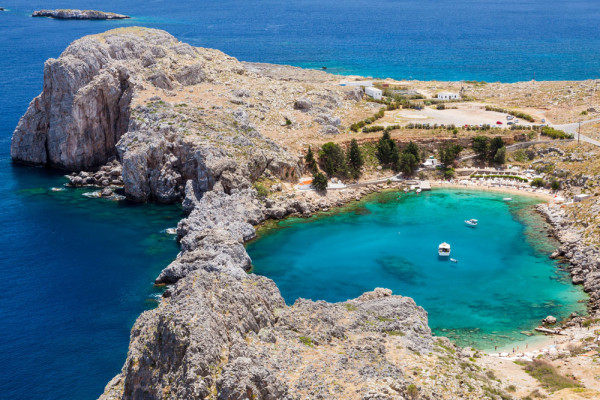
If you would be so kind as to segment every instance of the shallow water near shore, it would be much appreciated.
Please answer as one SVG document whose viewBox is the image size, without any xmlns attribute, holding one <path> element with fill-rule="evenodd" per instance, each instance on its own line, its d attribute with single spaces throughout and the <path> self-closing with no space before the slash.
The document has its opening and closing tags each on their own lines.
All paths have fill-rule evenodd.
<svg viewBox="0 0 600 400">
<path fill-rule="evenodd" d="M 453 189 L 440 189 L 418 195 L 390 192 L 375 195 L 339 211 L 306 219 L 296 218 L 285 220 L 260 231 L 258 239 L 248 244 L 247 249 L 253 261 L 254 273 L 274 279 L 287 303 L 292 304 L 298 297 L 335 302 L 348 300 L 377 287 L 391 288 L 394 293 L 411 297 L 429 313 L 429 323 L 435 333 L 455 340 L 459 345 L 488 350 L 514 343 L 532 341 L 519 332 L 532 330 L 546 316 L 566 317 L 572 312 L 585 313 L 585 295 L 580 287 L 573 286 L 568 275 L 548 256 L 559 244 L 548 236 L 547 225 L 532 208 L 539 200 L 523 197 L 513 197 L 513 202 L 502 202 L 503 194 Z M 437 246 L 444 241 L 450 243 L 457 263 L 438 259 Z M 464 220 L 472 218 L 480 220 L 477 228 L 466 227 Z"/>
</svg>

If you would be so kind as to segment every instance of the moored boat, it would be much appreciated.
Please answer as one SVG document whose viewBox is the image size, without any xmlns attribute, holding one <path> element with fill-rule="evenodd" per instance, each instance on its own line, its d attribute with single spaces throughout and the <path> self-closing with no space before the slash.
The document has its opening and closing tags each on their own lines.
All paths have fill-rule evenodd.
<svg viewBox="0 0 600 400">
<path fill-rule="evenodd" d="M 476 227 L 478 224 L 478 220 L 476 219 L 469 219 L 464 221 L 466 225 L 473 227 Z"/>
<path fill-rule="evenodd" d="M 441 257 L 448 257 L 450 256 L 451 248 L 449 244 L 445 242 L 444 242 L 440 244 L 438 248 L 438 255 Z"/>
<path fill-rule="evenodd" d="M 512 198 L 508 197 L 504 198 L 503 197 L 503 201 L 508 202 L 512 201 Z"/>
</svg>

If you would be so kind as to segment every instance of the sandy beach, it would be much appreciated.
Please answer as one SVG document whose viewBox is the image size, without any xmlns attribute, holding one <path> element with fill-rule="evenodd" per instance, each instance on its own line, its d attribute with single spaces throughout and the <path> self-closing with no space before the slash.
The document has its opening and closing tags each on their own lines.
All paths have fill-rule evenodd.
<svg viewBox="0 0 600 400">
<path fill-rule="evenodd" d="M 473 184 L 475 185 L 459 184 L 455 183 L 455 184 L 437 181 L 430 181 L 430 183 L 432 188 L 450 188 L 474 190 L 478 190 L 482 191 L 503 193 L 515 195 L 531 197 L 536 198 L 547 201 L 552 201 L 555 196 L 549 193 L 541 192 L 530 192 L 513 188 L 495 187 L 487 185 L 481 185 Z"/>
</svg>

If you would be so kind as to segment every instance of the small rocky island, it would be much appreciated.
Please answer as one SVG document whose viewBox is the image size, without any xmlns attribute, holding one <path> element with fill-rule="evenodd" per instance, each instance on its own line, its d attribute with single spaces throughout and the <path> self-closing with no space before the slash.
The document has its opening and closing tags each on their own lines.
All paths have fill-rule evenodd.
<svg viewBox="0 0 600 400">
<path fill-rule="evenodd" d="M 130 17 L 126 15 L 109 12 L 106 12 L 94 10 L 85 10 L 63 9 L 57 9 L 55 10 L 41 10 L 33 12 L 32 17 L 49 17 L 57 19 L 98 20 L 128 19 Z"/>
</svg>

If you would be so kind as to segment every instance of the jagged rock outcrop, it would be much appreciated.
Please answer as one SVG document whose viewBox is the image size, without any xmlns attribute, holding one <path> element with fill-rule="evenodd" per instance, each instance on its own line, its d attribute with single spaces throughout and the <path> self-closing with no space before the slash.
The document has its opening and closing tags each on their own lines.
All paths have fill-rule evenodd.
<svg viewBox="0 0 600 400">
<path fill-rule="evenodd" d="M 74 186 L 93 184 L 103 186 L 122 183 L 126 196 L 135 201 L 153 200 L 166 203 L 178 202 L 183 199 L 186 182 L 191 181 L 200 193 L 210 190 L 220 180 L 226 193 L 247 188 L 265 172 L 284 180 L 295 180 L 300 174 L 299 162 L 282 148 L 259 133 L 244 110 L 214 109 L 214 121 L 222 121 L 218 126 L 207 126 L 203 121 L 207 111 L 189 107 L 184 103 L 176 104 L 164 102 L 160 96 L 149 96 L 144 102 L 140 98 L 150 91 L 158 91 L 159 95 L 171 96 L 170 91 L 213 81 L 224 74 L 239 75 L 243 68 L 239 62 L 213 50 L 197 49 L 178 41 L 166 32 L 151 29 L 125 28 L 83 38 L 70 45 L 59 58 L 47 60 L 44 70 L 44 90 L 32 102 L 14 132 L 11 145 L 11 157 L 18 162 L 55 167 L 75 171 L 85 170 L 85 176 L 73 174 L 70 181 Z M 120 179 L 90 179 L 96 171 L 115 157 L 122 166 Z"/>
<path fill-rule="evenodd" d="M 433 339 L 427 324 L 427 314 L 410 299 L 382 291 L 369 298 L 361 298 L 345 303 L 333 304 L 300 300 L 290 308 L 286 306 L 273 282 L 268 279 L 253 275 L 235 277 L 229 274 L 197 271 L 167 291 L 167 297 L 156 310 L 144 313 L 135 324 L 127 360 L 121 375 L 108 385 L 103 399 L 129 398 L 133 399 L 169 397 L 183 399 L 217 398 L 222 399 L 303 399 L 312 389 L 323 390 L 324 380 L 349 379 L 363 395 L 379 380 L 389 376 L 395 382 L 400 393 L 408 381 L 403 372 L 384 356 L 389 352 L 400 352 L 396 347 L 401 345 L 416 352 L 427 353 L 433 351 Z M 328 367 L 313 362 L 311 353 L 329 353 Z M 331 367 L 326 378 L 320 375 Z M 360 370 L 362 375 L 354 374 Z"/>
<path fill-rule="evenodd" d="M 565 210 L 559 206 L 550 206 L 546 204 L 542 204 L 537 206 L 538 211 L 544 215 L 549 223 L 553 226 L 555 237 L 560 241 L 561 246 L 557 251 L 552 254 L 552 258 L 557 258 L 562 257 L 570 262 L 566 266 L 568 269 L 574 284 L 582 284 L 585 291 L 589 294 L 588 311 L 592 317 L 597 317 L 600 313 L 600 251 L 597 247 L 586 245 L 580 229 L 576 228 L 576 220 L 567 216 Z"/>
<path fill-rule="evenodd" d="M 86 10 L 64 9 L 57 9 L 55 10 L 40 10 L 32 12 L 32 17 L 49 17 L 57 19 L 75 19 L 80 20 L 84 19 L 89 20 L 102 20 L 125 19 L 131 18 L 129 16 L 110 12 L 106 12 L 94 10 Z"/>
</svg>

